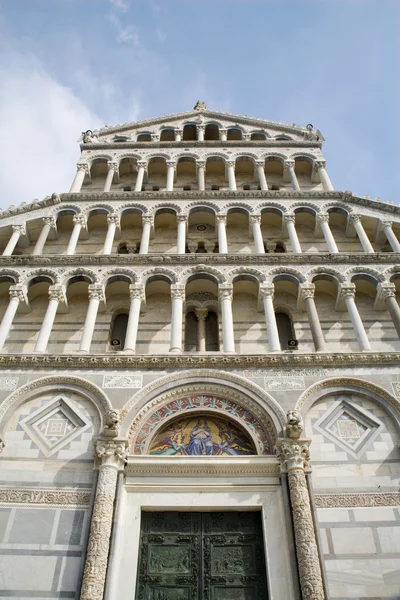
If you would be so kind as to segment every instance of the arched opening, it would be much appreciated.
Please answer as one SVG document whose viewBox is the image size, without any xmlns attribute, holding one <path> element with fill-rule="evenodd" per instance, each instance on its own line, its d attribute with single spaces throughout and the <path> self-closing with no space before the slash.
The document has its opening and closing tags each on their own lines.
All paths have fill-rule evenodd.
<svg viewBox="0 0 400 600">
<path fill-rule="evenodd" d="M 32 353 L 34 349 L 48 306 L 49 300 L 49 287 L 55 283 L 49 275 L 38 275 L 29 282 L 27 295 L 30 307 L 30 314 L 17 314 L 14 320 L 14 326 L 8 340 L 8 347 L 9 351 L 24 353 Z M 53 327 L 47 348 L 49 353 L 58 353 L 59 349 L 58 345 L 54 343 L 58 328 Z"/>
<path fill-rule="evenodd" d="M 152 140 L 151 134 L 149 133 L 139 133 L 137 137 L 137 142 L 151 142 Z"/>
<path fill-rule="evenodd" d="M 236 161 L 235 171 L 237 188 L 240 189 L 257 189 L 259 183 L 255 180 L 254 171 L 254 163 L 252 158 L 246 157 L 239 157 Z"/>
<path fill-rule="evenodd" d="M 196 172 L 196 163 L 193 157 L 182 157 L 178 159 L 177 168 L 177 179 L 176 183 L 175 188 L 192 189 L 197 189 Z"/>
<path fill-rule="evenodd" d="M 281 350 L 292 350 L 296 348 L 296 346 L 293 347 L 290 342 L 294 340 L 294 331 L 292 321 L 290 315 L 281 309 L 280 309 L 275 312 L 275 316 L 277 325 Z"/>
<path fill-rule="evenodd" d="M 98 315 L 97 321 L 100 332 L 106 330 L 108 319 L 109 332 L 107 341 L 102 335 L 92 341 L 92 345 L 99 347 L 101 343 L 107 342 L 107 349 L 112 352 L 119 352 L 124 350 L 125 340 L 129 314 L 130 302 L 130 296 L 129 287 L 132 282 L 130 278 L 122 274 L 117 274 L 109 278 L 106 283 L 106 287 L 105 291 L 107 311 Z"/>
<path fill-rule="evenodd" d="M 227 140 L 230 141 L 237 141 L 242 140 L 242 133 L 241 129 L 237 128 L 229 128 L 227 132 Z"/>
<path fill-rule="evenodd" d="M 185 349 L 186 352 L 206 352 L 204 351 L 214 352 L 219 351 L 219 334 L 218 311 L 218 286 L 214 278 L 205 274 L 196 274 L 189 279 L 186 288 Z"/>
<path fill-rule="evenodd" d="M 183 133 L 182 140 L 185 141 L 196 141 L 197 139 L 197 132 L 196 125 L 192 124 L 185 124 L 183 128 Z"/>
<path fill-rule="evenodd" d="M 313 352 L 314 348 L 308 320 L 306 313 L 301 311 L 297 308 L 299 280 L 293 275 L 289 273 L 282 273 L 273 277 L 274 289 L 274 299 L 275 313 L 278 330 L 281 349 L 283 351 L 297 349 L 297 345 L 292 345 L 291 341 L 297 341 L 303 352 Z"/>
<path fill-rule="evenodd" d="M 217 125 L 213 124 L 207 124 L 205 128 L 205 133 L 204 137 L 205 141 L 218 141 L 219 139 L 219 128 Z"/>
<path fill-rule="evenodd" d="M 162 130 L 160 136 L 160 141 L 163 142 L 175 141 L 175 136 L 174 129 L 172 128 L 166 128 Z"/>
<path fill-rule="evenodd" d="M 286 251 L 286 247 L 281 238 L 283 225 L 282 218 L 282 214 L 280 210 L 273 207 L 266 207 L 261 209 L 261 227 L 265 250 L 266 249 L 269 253 Z"/>
<path fill-rule="evenodd" d="M 257 279 L 253 276 L 244 274 L 235 278 L 233 285 L 233 297 L 232 308 L 235 338 L 235 347 L 239 354 L 250 354 L 265 353 L 267 350 L 265 342 L 267 338 L 265 320 L 259 310 L 258 302 L 259 290 L 259 285 Z"/>
<path fill-rule="evenodd" d="M 336 304 L 338 296 L 339 286 L 337 279 L 329 274 L 322 273 L 312 277 L 312 282 L 315 286 L 314 300 L 325 341 L 328 346 L 330 351 L 335 352 L 347 350 L 347 345 L 353 338 L 352 326 L 347 312 L 345 306 L 341 306 L 342 311 L 337 313 Z"/>
<path fill-rule="evenodd" d="M 265 173 L 267 181 L 268 186 L 271 191 L 276 191 L 285 186 L 283 179 L 284 167 L 283 160 L 277 157 L 267 157 L 265 164 Z"/>
<path fill-rule="evenodd" d="M 73 218 L 76 213 L 75 211 L 68 209 L 59 212 L 57 216 L 57 239 L 51 240 L 47 238 L 45 246 L 45 254 L 56 254 L 65 253 L 69 242 L 74 225 Z"/>
<path fill-rule="evenodd" d="M 255 132 L 251 134 L 251 140 L 254 141 L 265 141 L 266 139 L 266 134 L 264 133 L 259 132 Z"/>
<path fill-rule="evenodd" d="M 307 207 L 299 207 L 294 209 L 295 217 L 296 229 L 301 245 L 303 253 L 322 252 L 327 252 L 326 242 L 323 239 L 317 240 L 315 236 L 316 219 L 315 210 Z"/>
<path fill-rule="evenodd" d="M 86 177 L 83 184 L 83 187 L 89 187 L 93 190 L 103 190 L 108 171 L 107 159 L 103 158 L 99 158 L 95 159 L 91 165 L 90 172 L 90 179 Z"/>
<path fill-rule="evenodd" d="M 351 238 L 347 235 L 348 213 L 346 210 L 340 207 L 332 207 L 327 209 L 327 213 L 329 214 L 329 226 L 336 242 L 339 252 L 345 247 L 348 252 L 362 252 L 362 247 L 358 237 L 354 234 Z"/>
<path fill-rule="evenodd" d="M 161 208 L 156 213 L 154 221 L 154 226 L 155 234 L 152 240 L 152 247 L 151 251 L 157 253 L 169 253 L 176 252 L 177 246 L 177 219 L 175 211 L 169 208 Z"/>
<path fill-rule="evenodd" d="M 11 285 L 15 285 L 15 279 L 11 276 L 6 275 L 2 275 L 0 278 L 0 320 L 3 318 L 4 314 L 8 307 L 10 299 L 9 291 Z M 5 352 L 8 347 L 8 341 L 10 337 L 13 326 L 12 326 L 9 334 L 7 339 L 1 352 Z M 14 320 L 15 323 L 15 317 Z"/>
<path fill-rule="evenodd" d="M 67 314 L 58 314 L 54 325 L 63 332 L 58 334 L 58 344 L 59 350 L 65 353 L 78 351 L 88 307 L 88 289 L 92 281 L 88 276 L 82 275 L 76 275 L 68 281 L 66 288 L 66 293 L 69 309 Z M 73 315 L 74 328 L 63 327 L 64 324 L 71 324 L 71 315 Z M 64 342 L 64 346 L 60 346 L 60 342 Z M 61 339 L 61 336 L 65 336 L 65 340 Z"/>
<path fill-rule="evenodd" d="M 225 162 L 223 158 L 219 157 L 211 157 L 207 159 L 206 168 L 206 185 L 207 189 L 221 189 L 227 187 L 227 184 L 225 180 Z"/>
<path fill-rule="evenodd" d="M 90 254 L 88 253 L 99 254 L 102 252 L 108 227 L 107 216 L 109 214 L 107 210 L 102 208 L 95 209 L 90 212 L 87 220 L 89 237 L 87 240 L 81 240 L 79 251 L 80 254 Z"/>
<path fill-rule="evenodd" d="M 110 340 L 111 349 L 115 351 L 119 351 L 123 350 L 125 344 L 126 332 L 128 323 L 129 315 L 127 312 L 122 312 L 114 315 L 112 324 Z"/>
<path fill-rule="evenodd" d="M 228 210 L 227 223 L 227 229 L 228 249 L 230 253 L 251 253 L 253 244 L 252 236 L 250 232 L 249 217 L 248 213 L 245 209 L 239 208 L 233 208 Z"/>
<path fill-rule="evenodd" d="M 312 160 L 304 157 L 295 157 L 295 172 L 299 185 L 301 189 L 309 189 L 315 187 L 315 184 L 312 183 Z"/>
<path fill-rule="evenodd" d="M 139 208 L 129 207 L 122 211 L 120 222 L 122 243 L 118 247 L 119 249 L 125 246 L 126 250 L 118 251 L 119 254 L 127 253 L 134 254 L 139 253 L 142 230 L 142 212 Z"/>
<path fill-rule="evenodd" d="M 197 253 L 200 244 L 206 253 L 213 253 L 217 242 L 217 233 L 215 223 L 215 215 L 213 210 L 207 207 L 200 206 L 192 208 L 189 214 L 188 224 L 187 245 L 187 252 L 193 253 Z"/>
<path fill-rule="evenodd" d="M 156 191 L 160 189 L 165 189 L 166 185 L 166 181 L 167 171 L 166 161 L 164 157 L 154 157 L 149 160 L 148 169 L 148 186 L 146 186 L 146 189 Z"/>
<path fill-rule="evenodd" d="M 372 348 L 377 350 L 387 343 L 387 350 L 394 349 L 393 345 L 398 343 L 398 337 L 394 329 L 392 319 L 387 311 L 384 303 L 380 306 L 381 310 L 375 310 L 375 302 L 377 293 L 378 279 L 367 273 L 358 273 L 351 276 L 351 282 L 355 284 L 355 301 L 368 338 Z"/>
<path fill-rule="evenodd" d="M 160 275 L 156 275 L 147 280 L 145 289 L 146 305 L 146 309 L 141 316 L 139 323 L 137 345 L 141 354 L 167 354 L 170 346 L 171 328 L 171 302 L 170 281 L 166 276 Z"/>
<path fill-rule="evenodd" d="M 124 190 L 129 187 L 132 191 L 134 189 L 136 181 L 138 169 L 137 162 L 136 158 L 130 157 L 126 157 L 121 160 L 119 167 L 119 182 L 118 186 L 113 184 L 112 189 L 121 188 Z"/>
</svg>

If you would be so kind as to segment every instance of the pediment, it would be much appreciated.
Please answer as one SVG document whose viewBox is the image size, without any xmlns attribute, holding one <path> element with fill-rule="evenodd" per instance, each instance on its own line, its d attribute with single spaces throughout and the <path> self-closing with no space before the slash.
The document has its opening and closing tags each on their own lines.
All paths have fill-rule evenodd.
<svg viewBox="0 0 400 600">
<path fill-rule="evenodd" d="M 99 143 L 125 142 L 136 140 L 137 133 L 158 133 L 163 129 L 170 128 L 181 128 L 187 124 L 202 125 L 213 124 L 225 129 L 236 128 L 241 129 L 243 133 L 264 133 L 267 139 L 275 139 L 280 136 L 284 139 L 295 141 L 304 141 L 309 139 L 309 133 L 306 128 L 295 124 L 286 124 L 269 121 L 264 119 L 210 110 L 203 108 L 202 109 L 162 116 L 135 122 L 122 124 L 110 127 L 106 126 L 94 133 Z M 324 141 L 322 135 L 318 132 L 320 141 Z"/>
</svg>

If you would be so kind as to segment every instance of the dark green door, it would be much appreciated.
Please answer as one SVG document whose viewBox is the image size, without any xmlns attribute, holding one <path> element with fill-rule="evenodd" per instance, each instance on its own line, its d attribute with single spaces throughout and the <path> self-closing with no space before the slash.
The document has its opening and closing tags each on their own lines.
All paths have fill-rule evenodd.
<svg viewBox="0 0 400 600">
<path fill-rule="evenodd" d="M 268 600 L 265 567 L 261 514 L 257 512 L 195 513 L 186 512 L 143 512 L 140 547 L 138 580 L 136 600 Z"/>
</svg>

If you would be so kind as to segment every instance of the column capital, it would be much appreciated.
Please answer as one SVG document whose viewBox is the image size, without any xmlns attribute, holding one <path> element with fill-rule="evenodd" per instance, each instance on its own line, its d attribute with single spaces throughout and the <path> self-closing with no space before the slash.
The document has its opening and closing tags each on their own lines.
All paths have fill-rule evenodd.
<svg viewBox="0 0 400 600">
<path fill-rule="evenodd" d="M 351 213 L 349 216 L 349 223 L 352 224 L 356 223 L 357 222 L 361 221 L 361 215 L 357 213 Z"/>
<path fill-rule="evenodd" d="M 261 224 L 261 215 L 250 215 L 250 220 L 252 224 L 256 223 Z"/>
<path fill-rule="evenodd" d="M 129 287 L 130 298 L 131 300 L 135 299 L 139 299 L 142 301 L 146 300 L 145 299 L 145 293 L 144 286 L 141 284 L 130 284 Z"/>
<path fill-rule="evenodd" d="M 317 222 L 321 224 L 322 223 L 328 223 L 329 225 L 329 213 L 318 213 L 316 216 Z"/>
<path fill-rule="evenodd" d="M 107 215 L 107 222 L 110 226 L 110 224 L 115 224 L 118 228 L 119 224 L 119 215 L 115 213 L 112 213 Z"/>
<path fill-rule="evenodd" d="M 283 223 L 286 224 L 290 222 L 295 223 L 295 214 L 293 213 L 289 213 L 291 214 L 283 214 Z"/>
<path fill-rule="evenodd" d="M 14 232 L 18 232 L 21 236 L 25 236 L 26 234 L 26 228 L 25 224 L 20 224 L 16 225 L 12 225 L 12 231 Z"/>
<path fill-rule="evenodd" d="M 184 301 L 185 299 L 185 287 L 181 285 L 173 284 L 170 286 L 171 300 L 173 300 L 178 299 Z"/>
<path fill-rule="evenodd" d="M 392 229 L 393 223 L 392 221 L 386 220 L 380 220 L 380 227 L 383 231 L 384 230 L 387 228 L 388 228 Z"/>
<path fill-rule="evenodd" d="M 77 163 L 77 171 L 84 171 L 85 173 L 85 174 L 89 175 L 89 165 L 86 163 Z"/>
<path fill-rule="evenodd" d="M 112 161 L 108 161 L 107 163 L 108 171 L 112 170 L 116 172 L 118 171 L 119 165 L 118 167 L 118 162 Z"/>
<path fill-rule="evenodd" d="M 188 218 L 188 215 L 184 214 L 177 214 L 177 222 L 182 222 L 186 223 Z"/>
<path fill-rule="evenodd" d="M 96 299 L 100 301 L 104 301 L 104 290 L 102 285 L 100 284 L 90 284 L 88 287 L 88 294 L 89 300 L 94 299 Z"/>
<path fill-rule="evenodd" d="M 54 216 L 49 216 L 47 217 L 43 217 L 42 220 L 44 224 L 50 226 L 50 228 L 56 228 L 56 220 Z"/>
<path fill-rule="evenodd" d="M 26 286 L 18 285 L 11 285 L 9 289 L 9 295 L 10 299 L 15 298 L 16 298 L 21 302 L 26 302 L 27 304 L 27 290 Z"/>
<path fill-rule="evenodd" d="M 208 308 L 196 308 L 195 311 L 195 316 L 196 316 L 198 320 L 203 320 L 204 322 L 208 314 Z"/>
<path fill-rule="evenodd" d="M 220 299 L 229 299 L 231 302 L 233 298 L 233 285 L 225 284 L 220 284 L 218 288 Z"/>
<path fill-rule="evenodd" d="M 119 469 L 123 469 L 127 458 L 128 440 L 104 439 L 99 438 L 94 441 L 95 447 L 94 453 L 97 464 L 99 468 L 106 466 L 111 466 Z"/>
<path fill-rule="evenodd" d="M 356 289 L 355 284 L 350 282 L 344 282 L 340 284 L 340 294 L 343 299 L 350 298 L 354 298 Z"/>
<path fill-rule="evenodd" d="M 222 134 L 227 134 L 228 129 L 226 128 L 221 127 L 219 130 L 219 133 Z"/>
<path fill-rule="evenodd" d="M 144 224 L 148 224 L 152 225 L 153 221 L 153 217 L 150 215 L 144 215 L 146 216 L 142 216 L 142 223 Z"/>
<path fill-rule="evenodd" d="M 248 141 L 251 140 L 251 133 L 242 133 L 242 138 L 244 141 Z"/>
<path fill-rule="evenodd" d="M 285 160 L 284 163 L 284 169 L 286 169 L 288 170 L 295 167 L 295 161 L 293 160 Z"/>
<path fill-rule="evenodd" d="M 256 167 L 260 167 L 264 169 L 265 165 L 265 159 L 261 160 L 255 160 L 254 163 Z"/>
<path fill-rule="evenodd" d="M 232 168 L 235 169 L 236 163 L 236 161 L 234 160 L 228 160 L 227 159 L 226 164 L 228 168 Z"/>
<path fill-rule="evenodd" d="M 142 168 L 146 169 L 147 167 L 147 161 L 138 161 L 137 164 L 138 168 Z"/>
<path fill-rule="evenodd" d="M 67 304 L 66 293 L 65 287 L 61 285 L 58 284 L 49 286 L 48 294 L 49 296 L 49 300 L 55 300 L 59 303 L 63 303 Z"/>
<path fill-rule="evenodd" d="M 173 167 L 175 171 L 177 167 L 177 162 L 174 160 L 169 160 L 165 162 L 167 163 L 166 164 L 168 168 L 169 168 Z"/>
<path fill-rule="evenodd" d="M 179 128 L 174 128 L 174 133 L 177 135 L 183 135 L 183 128 L 181 128 L 177 127 Z"/>
<path fill-rule="evenodd" d="M 396 288 L 395 284 L 388 282 L 383 282 L 378 285 L 378 290 L 383 300 L 385 300 L 390 297 L 395 297 L 396 295 Z"/>
<path fill-rule="evenodd" d="M 73 217 L 73 223 L 81 225 L 81 227 L 86 228 L 87 222 L 86 215 L 79 213 L 80 214 L 75 214 Z"/>
<path fill-rule="evenodd" d="M 152 142 L 156 142 L 159 141 L 159 134 L 157 133 L 150 133 Z"/>
<path fill-rule="evenodd" d="M 227 215 L 225 214 L 217 214 L 215 217 L 217 224 L 220 223 L 224 223 L 226 226 Z"/>
<path fill-rule="evenodd" d="M 201 168 L 205 168 L 206 165 L 206 161 L 204 160 L 196 160 L 196 166 L 198 169 Z"/>
<path fill-rule="evenodd" d="M 300 284 L 299 289 L 300 296 L 303 301 L 308 298 L 314 298 L 315 290 L 315 285 L 311 283 L 304 283 Z"/>
<path fill-rule="evenodd" d="M 205 124 L 197 124 L 196 126 L 196 130 L 199 131 L 203 131 L 204 133 L 205 129 Z"/>
<path fill-rule="evenodd" d="M 314 169 L 317 170 L 321 169 L 321 168 L 325 169 L 326 165 L 326 161 L 322 160 L 314 160 L 313 165 Z"/>
<path fill-rule="evenodd" d="M 269 298 L 273 299 L 274 297 L 274 285 L 272 284 L 261 284 L 259 287 L 259 291 L 263 298 Z"/>
<path fill-rule="evenodd" d="M 285 438 L 277 440 L 276 450 L 276 454 L 281 466 L 281 471 L 284 473 L 293 469 L 310 470 L 310 453 L 309 448 L 311 441 L 310 439 L 295 439 Z"/>
</svg>

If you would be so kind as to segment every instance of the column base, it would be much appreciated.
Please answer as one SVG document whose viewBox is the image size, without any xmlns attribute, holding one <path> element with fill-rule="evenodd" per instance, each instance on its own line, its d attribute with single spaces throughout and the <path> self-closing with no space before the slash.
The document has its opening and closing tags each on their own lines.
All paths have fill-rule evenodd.
<svg viewBox="0 0 400 600">
<path fill-rule="evenodd" d="M 131 349 L 127 348 L 129 349 L 125 349 L 121 352 L 124 354 L 136 354 L 136 351 L 132 349 Z"/>
<path fill-rule="evenodd" d="M 172 347 L 174 348 L 170 348 L 169 353 L 178 354 L 182 354 L 182 349 L 177 347 Z"/>
</svg>

